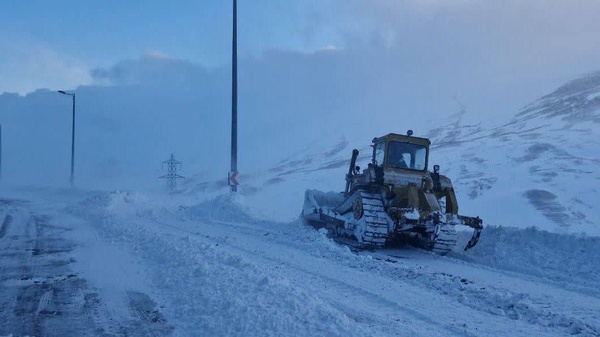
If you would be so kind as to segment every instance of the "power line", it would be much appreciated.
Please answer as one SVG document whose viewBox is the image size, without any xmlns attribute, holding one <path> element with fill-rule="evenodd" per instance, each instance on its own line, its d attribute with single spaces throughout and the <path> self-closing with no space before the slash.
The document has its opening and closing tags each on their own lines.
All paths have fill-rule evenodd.
<svg viewBox="0 0 600 337">
<path fill-rule="evenodd" d="M 158 178 L 167 179 L 167 187 L 169 192 L 175 191 L 176 187 L 176 180 L 185 178 L 178 174 L 176 170 L 181 169 L 181 162 L 177 161 L 172 153 L 169 159 L 163 162 L 163 170 L 166 164 L 167 170 L 167 174 L 166 174 Z"/>
</svg>

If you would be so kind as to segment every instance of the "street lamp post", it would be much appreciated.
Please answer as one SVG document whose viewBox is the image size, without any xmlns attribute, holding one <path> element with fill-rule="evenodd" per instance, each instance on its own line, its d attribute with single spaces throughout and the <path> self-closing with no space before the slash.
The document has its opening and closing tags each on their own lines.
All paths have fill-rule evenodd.
<svg viewBox="0 0 600 337">
<path fill-rule="evenodd" d="M 237 138 L 238 120 L 237 115 L 238 101 L 237 68 L 237 0 L 233 0 L 233 14 L 232 49 L 232 115 L 231 138 L 231 172 L 229 177 L 229 181 L 231 192 L 237 192 L 237 182 L 235 178 L 237 174 Z"/>
<path fill-rule="evenodd" d="M 62 94 L 68 95 L 72 97 L 72 133 L 71 154 L 71 169 L 70 182 L 72 187 L 74 184 L 74 161 L 75 147 L 74 143 L 75 137 L 75 100 L 76 96 L 75 93 L 68 93 L 64 91 L 60 90 L 58 92 Z"/>
<path fill-rule="evenodd" d="M 2 126 L 0 123 L 0 181 L 2 178 Z"/>
</svg>

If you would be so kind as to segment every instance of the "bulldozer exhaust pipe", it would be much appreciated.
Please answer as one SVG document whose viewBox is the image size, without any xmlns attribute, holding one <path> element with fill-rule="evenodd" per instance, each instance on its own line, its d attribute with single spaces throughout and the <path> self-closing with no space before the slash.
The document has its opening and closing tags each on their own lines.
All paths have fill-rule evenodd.
<svg viewBox="0 0 600 337">
<path fill-rule="evenodd" d="M 353 149 L 352 154 L 351 160 L 348 173 L 346 177 L 346 184 L 345 193 L 347 194 L 349 191 L 352 180 L 353 173 L 355 169 L 357 157 L 358 157 L 359 152 L 357 149 Z"/>
</svg>

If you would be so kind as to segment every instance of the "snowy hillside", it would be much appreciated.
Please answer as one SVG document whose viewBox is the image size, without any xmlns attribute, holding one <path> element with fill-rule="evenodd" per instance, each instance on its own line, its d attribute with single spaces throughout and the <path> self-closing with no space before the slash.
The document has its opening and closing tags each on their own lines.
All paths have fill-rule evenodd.
<svg viewBox="0 0 600 337">
<path fill-rule="evenodd" d="M 485 129 L 475 125 L 463 125 L 459 121 L 450 128 L 440 128 L 429 133 L 434 144 L 438 144 L 433 150 L 439 162 L 449 162 L 448 173 L 454 179 L 463 198 L 469 198 L 469 207 L 484 210 L 492 225 L 535 226 L 561 232 L 586 232 L 600 236 L 598 217 L 600 210 L 594 202 L 600 195 L 600 82 L 600 73 L 595 73 L 571 82 L 525 107 L 504 125 Z"/>
<path fill-rule="evenodd" d="M 565 85 L 527 106 L 500 125 L 488 126 L 483 122 L 472 124 L 466 120 L 476 118 L 463 109 L 447 120 L 437 121 L 437 127 L 426 131 L 417 130 L 416 134 L 430 138 L 432 142 L 430 164 L 440 164 L 442 173 L 452 178 L 458 195 L 461 214 L 482 216 L 485 224 L 520 227 L 534 226 L 555 232 L 600 235 L 600 225 L 597 220 L 600 210 L 594 202 L 600 195 L 600 73 L 594 73 Z M 365 167 L 371 154 L 370 139 L 388 132 L 405 132 L 409 127 L 398 117 L 400 127 L 388 128 L 386 124 L 372 130 L 381 134 L 367 134 L 368 129 L 357 136 L 346 130 L 334 130 L 300 148 L 268 169 L 240 175 L 241 191 L 264 217 L 279 220 L 292 220 L 298 215 L 306 188 L 314 188 L 324 190 L 341 191 L 345 185 L 344 178 L 352 149 L 357 147 L 361 152 L 357 164 Z M 226 188 L 223 181 L 199 182 L 196 178 L 185 182 L 184 194 L 219 192 Z M 290 140 L 281 144 L 292 145 L 297 141 Z"/>
</svg>

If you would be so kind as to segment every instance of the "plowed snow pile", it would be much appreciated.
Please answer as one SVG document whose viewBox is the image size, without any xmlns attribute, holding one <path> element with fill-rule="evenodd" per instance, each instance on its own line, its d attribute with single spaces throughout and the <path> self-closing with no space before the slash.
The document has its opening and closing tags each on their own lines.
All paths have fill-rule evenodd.
<svg viewBox="0 0 600 337">
<path fill-rule="evenodd" d="M 169 211 L 152 204 L 143 195 L 125 192 L 116 192 L 111 194 L 99 195 L 67 209 L 71 213 L 83 216 L 94 222 L 102 235 L 127 250 L 136 252 L 145 261 L 153 280 L 157 297 L 162 298 L 167 305 L 164 313 L 168 320 L 177 327 L 177 333 L 184 335 L 229 336 L 245 336 L 320 335 L 325 336 L 370 335 L 345 315 L 312 294 L 291 284 L 286 279 L 271 276 L 262 267 L 230 253 L 219 244 L 224 242 L 224 238 L 213 238 L 195 234 L 210 223 L 199 224 L 197 228 L 173 227 L 165 223 L 159 223 L 158 217 L 167 215 Z M 227 201 L 227 197 L 219 197 L 191 209 L 197 217 L 247 221 L 251 218 Z M 184 235 L 174 235 L 172 231 L 190 231 Z"/>
<path fill-rule="evenodd" d="M 455 254 L 454 256 L 463 260 L 497 268 L 540 277 L 558 283 L 566 289 L 580 290 L 600 297 L 600 238 L 573 234 L 556 234 L 534 228 L 520 229 L 507 227 L 487 226 L 483 232 L 482 237 L 477 246 L 468 252 Z"/>
<path fill-rule="evenodd" d="M 95 196 L 69 208 L 69 212 L 89 219 L 105 239 L 140 258 L 145 274 L 152 275 L 153 297 L 159 299 L 165 317 L 176 329 L 176 335 L 321 335 L 384 336 L 396 334 L 433 336 L 448 335 L 497 335 L 508 331 L 514 336 L 578 334 L 584 336 L 596 336 L 600 333 L 598 289 L 600 269 L 596 263 L 600 246 L 598 238 L 550 233 L 532 228 L 526 229 L 487 226 L 477 247 L 467 252 L 456 251 L 445 257 L 407 247 L 368 252 L 355 252 L 298 221 L 291 223 L 266 222 L 250 215 L 252 211 L 241 197 L 220 196 L 192 206 L 180 206 L 137 193 L 115 192 Z M 465 232 L 463 241 L 471 234 Z"/>
</svg>

